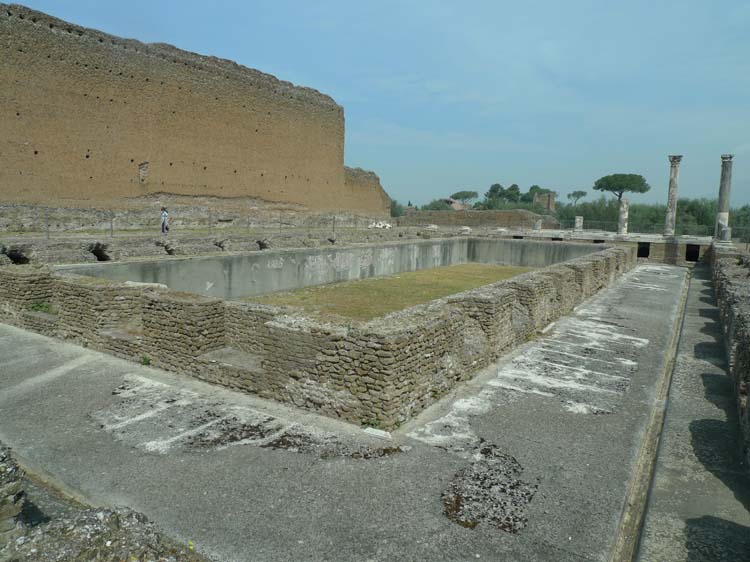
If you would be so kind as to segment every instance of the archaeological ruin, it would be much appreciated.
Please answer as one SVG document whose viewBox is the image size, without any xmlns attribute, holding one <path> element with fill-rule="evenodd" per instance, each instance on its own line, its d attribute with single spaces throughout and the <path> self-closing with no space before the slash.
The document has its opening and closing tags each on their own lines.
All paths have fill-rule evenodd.
<svg viewBox="0 0 750 562">
<path fill-rule="evenodd" d="M 228 61 L 88 30 L 22 6 L 1 4 L 0 20 L 0 210 L 0 560 L 342 561 L 409 560 L 456 562 L 466 560 L 681 562 L 747 559 L 750 554 L 750 404 L 750 253 L 733 239 L 729 214 L 733 155 L 717 156 L 717 214 L 712 236 L 678 235 L 680 154 L 664 159 L 665 224 L 655 233 L 632 232 L 628 199 L 620 200 L 618 228 L 610 233 L 590 227 L 581 215 L 567 227 L 552 216 L 523 210 L 422 211 L 387 219 L 390 203 L 376 173 L 344 166 L 344 110 L 330 97 Z M 164 204 L 173 212 L 172 232 L 157 235 L 153 210 Z M 329 307 L 332 296 L 370 312 L 360 316 Z M 554 214 L 555 196 L 546 195 L 545 208 Z"/>
<path fill-rule="evenodd" d="M 0 5 L 0 68 L 5 82 L 0 94 L 3 116 L 0 126 L 0 181 L 3 203 L 74 207 L 115 207 L 156 194 L 190 197 L 243 198 L 296 205 L 313 211 L 345 210 L 375 216 L 386 214 L 390 203 L 375 173 L 344 167 L 344 109 L 330 97 L 310 88 L 300 87 L 230 61 L 193 54 L 162 44 L 145 44 L 74 25 L 18 5 Z"/>
</svg>

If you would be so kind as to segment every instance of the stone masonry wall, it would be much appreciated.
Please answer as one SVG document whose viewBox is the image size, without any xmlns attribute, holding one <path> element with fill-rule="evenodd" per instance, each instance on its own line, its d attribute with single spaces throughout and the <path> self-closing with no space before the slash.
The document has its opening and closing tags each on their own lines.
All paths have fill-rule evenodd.
<svg viewBox="0 0 750 562">
<path fill-rule="evenodd" d="M 143 325 L 144 351 L 150 363 L 160 367 L 195 374 L 198 368 L 195 362 L 198 357 L 212 350 L 223 347 L 225 342 L 224 317 L 224 304 L 221 300 L 202 297 L 194 294 L 166 291 L 162 293 L 150 293 L 146 295 L 143 312 Z"/>
<path fill-rule="evenodd" d="M 339 229 L 334 233 L 330 228 L 325 230 L 281 229 L 258 230 L 247 233 L 217 233 L 212 236 L 193 234 L 172 233 L 168 236 L 84 236 L 67 239 L 37 237 L 7 238 L 0 239 L 0 267 L 13 263 L 6 252 L 22 258 L 32 264 L 61 264 L 97 262 L 98 258 L 92 253 L 95 248 L 101 251 L 100 257 L 105 257 L 107 262 L 150 257 L 167 259 L 171 256 L 216 255 L 227 252 L 246 252 L 259 250 L 258 240 L 263 240 L 270 249 L 331 247 L 331 238 L 335 241 L 336 246 L 357 243 L 368 243 L 388 241 L 421 240 L 420 231 L 415 229 Z M 440 233 L 440 238 L 448 238 L 460 235 L 457 231 L 452 233 Z"/>
<path fill-rule="evenodd" d="M 743 453 L 746 460 L 746 466 L 750 466 L 750 405 L 748 401 L 748 392 L 750 388 L 750 254 L 745 254 L 721 248 L 715 245 L 712 254 L 712 277 L 724 335 L 730 375 L 733 379 L 741 429 L 743 436 Z"/>
<path fill-rule="evenodd" d="M 35 204 L 70 202 L 72 206 L 99 206 L 151 194 L 168 193 L 194 197 L 249 198 L 297 204 L 313 210 L 345 209 L 383 213 L 387 210 L 380 185 L 346 185 L 344 167 L 344 110 L 330 97 L 222 59 L 190 53 L 165 44 L 145 44 L 84 28 L 18 5 L 0 4 L 0 73 L 4 78 L 0 96 L 0 201 Z"/>
<path fill-rule="evenodd" d="M 397 219 L 397 225 L 402 226 L 422 226 L 433 224 L 447 226 L 468 226 L 473 227 L 486 226 L 511 228 L 515 227 L 531 229 L 536 221 L 542 220 L 542 227 L 546 229 L 559 227 L 559 223 L 554 217 L 547 215 L 541 215 L 522 209 L 512 210 L 487 210 L 479 211 L 475 210 L 453 211 L 421 211 L 407 214 Z"/>
<path fill-rule="evenodd" d="M 393 428 L 409 419 L 512 348 L 534 337 L 538 332 L 637 264 L 634 248 L 610 248 L 506 280 L 400 311 L 369 322 L 328 323 L 308 318 L 295 309 L 226 301 L 170 291 L 166 287 L 50 273 L 47 269 L 27 265 L 0 268 L 0 320 L 49 335 L 61 337 L 123 357 L 191 375 L 212 382 L 357 423 Z"/>
</svg>

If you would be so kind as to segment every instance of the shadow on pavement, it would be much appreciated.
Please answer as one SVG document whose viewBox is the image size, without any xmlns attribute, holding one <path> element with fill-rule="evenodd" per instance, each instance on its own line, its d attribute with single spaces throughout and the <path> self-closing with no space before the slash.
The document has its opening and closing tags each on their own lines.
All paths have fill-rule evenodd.
<svg viewBox="0 0 750 562">
<path fill-rule="evenodd" d="M 712 516 L 705 516 L 686 520 L 684 529 L 687 554 L 687 562 L 732 562 L 747 561 L 750 557 L 750 528 L 724 519 Z"/>
<path fill-rule="evenodd" d="M 706 399 L 725 413 L 724 419 L 705 418 L 690 422 L 691 443 L 695 456 L 707 470 L 726 486 L 746 510 L 750 511 L 750 478 L 742 461 L 742 439 L 737 415 L 733 381 L 726 371 L 727 367 L 718 310 L 706 309 L 699 312 L 699 316 L 707 320 L 700 332 L 713 337 L 714 341 L 697 343 L 694 348 L 695 357 L 721 368 L 724 372 L 711 372 L 700 374 Z M 713 562 L 750 560 L 750 528 L 726 519 L 712 516 L 705 516 L 686 520 L 684 531 L 688 562 Z M 704 289 L 699 301 L 714 304 L 712 290 Z M 694 277 L 706 278 L 708 274 L 706 270 L 695 268 Z"/>
</svg>

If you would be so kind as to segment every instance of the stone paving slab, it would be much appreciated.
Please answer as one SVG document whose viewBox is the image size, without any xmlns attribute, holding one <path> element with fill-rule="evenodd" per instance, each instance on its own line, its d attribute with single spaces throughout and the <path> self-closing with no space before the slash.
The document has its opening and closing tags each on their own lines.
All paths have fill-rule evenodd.
<svg viewBox="0 0 750 562">
<path fill-rule="evenodd" d="M 667 359 L 663 353 L 680 310 L 680 294 L 686 282 L 685 269 L 642 264 L 550 328 L 545 335 L 494 365 L 394 433 L 393 443 L 372 438 L 353 426 L 118 359 L 0 324 L 0 437 L 28 463 L 88 501 L 101 505 L 124 505 L 146 514 L 177 541 L 192 541 L 200 551 L 221 561 L 387 561 L 532 560 L 579 561 L 607 560 L 617 532 L 630 473 Z M 268 447 L 275 439 L 285 447 Z"/>
<path fill-rule="evenodd" d="M 750 479 L 742 462 L 740 447 L 741 440 L 731 379 L 726 372 L 726 361 L 723 354 L 722 334 L 707 268 L 696 268 L 691 282 L 669 399 L 665 423 L 640 545 L 639 561 L 712 562 L 750 560 Z"/>
</svg>

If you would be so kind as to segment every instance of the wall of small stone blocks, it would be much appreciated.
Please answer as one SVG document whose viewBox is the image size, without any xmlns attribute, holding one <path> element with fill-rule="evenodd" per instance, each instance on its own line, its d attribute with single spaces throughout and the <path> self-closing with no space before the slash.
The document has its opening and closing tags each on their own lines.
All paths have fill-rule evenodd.
<svg viewBox="0 0 750 562">
<path fill-rule="evenodd" d="M 360 423 L 377 423 L 379 427 L 392 428 L 406 421 L 513 347 L 533 337 L 537 332 L 637 264 L 633 249 L 607 249 L 600 252 L 504 281 L 407 309 L 363 324 L 333 325 L 302 317 L 296 310 L 252 304 L 228 303 L 226 344 L 247 354 L 246 361 L 254 365 L 244 384 L 235 364 L 223 368 L 232 374 L 217 375 L 232 386 L 240 386 L 262 395 Z M 274 389 L 269 388 L 266 375 L 273 381 Z"/>
<path fill-rule="evenodd" d="M 0 321 L 12 324 L 22 323 L 22 317 L 25 313 L 30 312 L 35 308 L 43 308 L 50 305 L 53 293 L 53 281 L 51 272 L 47 269 L 25 266 L 9 266 L 0 268 Z"/>
<path fill-rule="evenodd" d="M 195 362 L 198 357 L 215 349 L 223 347 L 225 343 L 224 312 L 224 302 L 218 299 L 205 298 L 195 294 L 165 291 L 161 293 L 149 293 L 145 295 L 143 313 L 143 328 L 144 350 L 148 355 L 150 363 L 160 367 L 194 374 L 198 368 Z"/>
<path fill-rule="evenodd" d="M 68 239 L 47 239 L 43 237 L 4 237 L 0 244 L 0 267 L 13 263 L 5 252 L 17 252 L 32 264 L 70 264 L 95 263 L 99 260 L 91 251 L 97 244 L 110 261 L 123 261 L 136 258 L 163 258 L 205 255 L 219 255 L 229 252 L 247 252 L 259 250 L 258 239 L 267 242 L 269 249 L 302 248 L 322 248 L 352 244 L 390 241 L 421 240 L 419 229 L 343 229 L 339 226 L 337 231 L 314 229 L 310 230 L 300 229 L 254 231 L 247 233 L 217 233 L 213 236 L 175 233 L 165 236 L 84 236 Z M 458 231 L 451 233 L 440 233 L 440 238 L 458 237 Z"/>
<path fill-rule="evenodd" d="M 129 359 L 196 376 L 201 379 L 354 422 L 391 429 L 403 423 L 520 343 L 534 337 L 538 332 L 637 264 L 633 248 L 610 248 L 506 280 L 420 305 L 368 322 L 325 323 L 306 316 L 296 309 L 232 302 L 171 291 L 165 288 L 51 273 L 47 269 L 24 266 L 0 268 L 0 297 L 2 321 L 71 340 Z M 30 303 L 50 302 L 50 313 L 30 311 Z"/>
<path fill-rule="evenodd" d="M 319 229 L 364 228 L 373 222 L 382 220 L 391 221 L 387 205 L 379 211 L 340 210 L 328 212 L 312 211 L 294 204 L 265 203 L 257 198 L 243 198 L 221 199 L 214 197 L 201 197 L 177 196 L 160 193 L 120 202 L 106 201 L 99 204 L 104 208 L 84 207 L 65 207 L 41 205 L 9 204 L 0 201 L 0 232 L 37 233 L 81 233 L 99 231 L 107 235 L 112 231 L 117 236 L 126 236 L 133 231 L 150 231 L 156 234 L 160 232 L 160 207 L 165 206 L 169 211 L 171 232 L 175 233 L 191 229 L 212 229 L 219 233 L 229 230 L 273 230 L 299 228 Z M 377 190 L 367 181 L 361 182 L 346 183 L 347 191 L 356 191 L 360 198 L 375 200 L 388 197 L 379 185 Z M 377 177 L 373 172 L 363 172 L 364 180 Z M 51 204 L 60 205 L 59 201 L 50 201 Z"/>
<path fill-rule="evenodd" d="M 441 226 L 500 227 L 511 227 L 532 228 L 537 221 L 542 220 L 542 229 L 559 228 L 559 223 L 552 215 L 541 215 L 522 209 L 513 209 L 511 210 L 484 210 L 480 211 L 474 210 L 452 211 L 422 211 L 408 213 L 395 219 L 399 226 L 424 226 L 432 224 Z"/>
<path fill-rule="evenodd" d="M 741 429 L 743 436 L 743 451 L 746 461 L 746 466 L 750 466 L 750 405 L 748 401 L 748 392 L 750 388 L 750 254 L 741 253 L 730 248 L 725 248 L 715 245 L 712 254 L 712 277 L 723 330 L 730 375 L 733 379 Z"/>
</svg>

